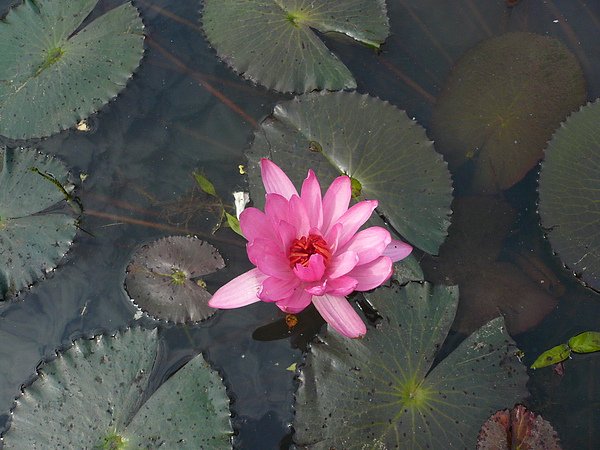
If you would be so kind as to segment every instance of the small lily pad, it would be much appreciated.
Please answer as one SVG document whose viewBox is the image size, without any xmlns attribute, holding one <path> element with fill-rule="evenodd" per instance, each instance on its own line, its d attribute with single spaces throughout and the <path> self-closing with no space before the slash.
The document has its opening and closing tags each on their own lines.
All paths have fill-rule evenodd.
<svg viewBox="0 0 600 450">
<path fill-rule="evenodd" d="M 598 193 L 600 189 L 600 131 L 598 127 L 600 120 L 600 101 L 597 101 L 582 108 L 567 119 L 555 133 L 546 150 L 539 181 L 539 211 L 541 219 L 553 249 L 567 266 L 581 277 L 583 281 L 596 290 L 600 290 L 600 205 Z"/>
<path fill-rule="evenodd" d="M 341 92 L 322 94 L 309 94 L 277 104 L 272 115 L 263 122 L 248 153 L 250 190 L 255 205 L 262 206 L 265 192 L 260 177 L 259 161 L 263 157 L 268 157 L 280 166 L 298 187 L 310 169 L 314 170 L 324 191 L 337 175 L 347 174 L 360 183 L 360 198 L 378 199 L 378 210 L 397 231 L 410 243 L 430 253 L 436 253 L 447 233 L 452 195 L 452 183 L 445 162 L 434 149 L 423 128 L 391 104 L 369 96 L 352 93 Z"/>
<path fill-rule="evenodd" d="M 114 337 L 103 336 L 90 340 L 83 339 L 75 342 L 73 346 L 40 369 L 39 376 L 23 393 L 12 412 L 11 426 L 3 437 L 5 449 L 63 448 L 68 449 L 175 448 L 181 449 L 212 448 L 230 449 L 231 428 L 228 400 L 220 376 L 208 366 L 200 354 L 169 379 L 147 400 L 150 376 L 157 354 L 159 343 L 156 330 L 131 329 Z"/>
<path fill-rule="evenodd" d="M 455 350 L 432 367 L 439 349 L 446 337 L 455 314 L 459 294 L 455 287 L 435 286 L 425 283 L 410 283 L 404 287 L 381 287 L 366 296 L 383 318 L 377 329 L 369 330 L 363 339 L 349 340 L 329 332 L 313 345 L 301 370 L 301 384 L 298 391 L 294 426 L 296 444 L 319 448 L 361 449 L 366 448 L 474 448 L 480 426 L 491 414 L 507 404 L 511 405 L 526 395 L 526 371 L 515 355 L 517 349 L 506 331 L 501 318 L 492 320 L 463 341 Z"/>
<path fill-rule="evenodd" d="M 75 125 L 81 120 L 96 112 L 122 89 L 138 65 L 143 53 L 143 24 L 135 8 L 129 2 L 119 6 L 80 28 L 86 18 L 94 8 L 98 0 L 38 0 L 26 1 L 10 10 L 7 16 L 0 23 L 0 134 L 13 139 L 24 139 L 47 136 Z"/>
<path fill-rule="evenodd" d="M 126 288 L 133 301 L 145 312 L 155 318 L 180 323 L 201 321 L 214 314 L 215 310 L 207 305 L 211 295 L 206 289 L 202 277 L 224 267 L 224 261 L 216 249 L 211 245 L 196 238 L 180 236 L 171 236 L 143 246 L 137 251 L 127 269 Z"/>
<path fill-rule="evenodd" d="M 309 2 L 299 2 L 295 0 L 206 0 L 204 4 L 203 27 L 209 41 L 223 60 L 246 78 L 275 90 L 300 93 L 323 89 L 335 90 L 356 88 L 356 82 L 346 66 L 331 52 L 313 31 L 342 33 L 364 44 L 378 48 L 390 33 L 384 0 L 317 0 Z"/>
<path fill-rule="evenodd" d="M 68 171 L 59 160 L 42 154 L 33 149 L 12 149 L 0 148 L 0 157 L 2 161 L 0 176 L 0 300 L 14 294 L 37 281 L 54 268 L 69 248 L 76 233 L 75 219 L 71 215 L 59 212 L 49 213 L 42 212 L 65 199 L 61 190 L 41 174 L 51 174 L 57 182 L 64 186 L 68 185 Z M 40 172 L 31 171 L 33 167 Z"/>
<path fill-rule="evenodd" d="M 432 113 L 431 129 L 438 151 L 444 154 L 453 170 L 470 160 L 474 166 L 474 187 L 480 191 L 496 192 L 510 187 L 520 180 L 543 157 L 543 150 L 553 131 L 567 115 L 585 101 L 586 91 L 582 69 L 574 55 L 557 39 L 523 32 L 513 32 L 486 40 L 464 54 L 453 69 Z"/>
</svg>

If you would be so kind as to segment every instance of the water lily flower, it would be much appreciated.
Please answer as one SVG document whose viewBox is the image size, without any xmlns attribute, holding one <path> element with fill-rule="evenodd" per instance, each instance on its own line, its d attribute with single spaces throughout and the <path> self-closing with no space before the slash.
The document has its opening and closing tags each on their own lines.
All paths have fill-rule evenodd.
<svg viewBox="0 0 600 450">
<path fill-rule="evenodd" d="M 367 221 L 378 204 L 376 200 L 360 201 L 349 208 L 351 197 L 351 179 L 346 175 L 335 179 L 323 197 L 319 183 L 313 171 L 309 170 L 299 195 L 291 180 L 276 164 L 267 159 L 261 159 L 261 171 L 266 197 L 264 212 L 252 207 L 245 209 L 240 216 L 240 226 L 247 241 L 248 258 L 256 267 L 232 280 L 215 292 L 209 303 L 211 307 L 226 309 L 241 307 L 258 301 L 273 302 L 285 313 L 295 314 L 303 310 L 312 302 L 326 322 L 344 336 L 354 338 L 363 336 L 366 332 L 365 324 L 345 297 L 354 291 L 367 291 L 379 286 L 392 276 L 392 261 L 401 260 L 410 254 L 412 247 L 404 242 L 392 239 L 389 232 L 381 227 L 372 227 L 359 231 L 360 227 Z"/>
</svg>

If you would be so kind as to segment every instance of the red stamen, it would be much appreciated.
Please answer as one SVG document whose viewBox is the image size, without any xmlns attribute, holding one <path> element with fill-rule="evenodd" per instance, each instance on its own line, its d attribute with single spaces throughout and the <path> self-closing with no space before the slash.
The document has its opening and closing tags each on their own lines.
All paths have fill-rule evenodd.
<svg viewBox="0 0 600 450">
<path fill-rule="evenodd" d="M 294 240 L 290 248 L 289 257 L 290 267 L 294 268 L 296 264 L 300 264 L 305 267 L 308 267 L 309 258 L 314 254 L 320 254 L 324 259 L 325 265 L 331 257 L 331 252 L 325 240 L 319 235 L 310 234 L 308 237 L 306 236 Z"/>
</svg>

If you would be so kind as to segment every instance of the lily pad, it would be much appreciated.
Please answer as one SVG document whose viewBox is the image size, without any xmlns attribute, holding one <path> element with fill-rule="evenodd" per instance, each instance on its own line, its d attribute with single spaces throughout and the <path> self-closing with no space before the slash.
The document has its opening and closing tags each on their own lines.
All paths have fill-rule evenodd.
<svg viewBox="0 0 600 450">
<path fill-rule="evenodd" d="M 264 190 L 260 176 L 259 162 L 262 157 L 269 157 L 282 168 L 299 187 L 309 168 L 314 170 L 324 191 L 335 177 L 345 173 L 353 178 L 355 186 L 361 185 L 359 198 L 377 199 L 379 203 L 378 211 L 410 243 L 429 253 L 436 253 L 447 233 L 452 195 L 452 184 L 445 162 L 434 149 L 423 128 L 391 104 L 369 96 L 352 93 L 341 92 L 322 94 L 309 94 L 277 104 L 272 115 L 263 122 L 248 153 L 250 190 L 255 204 L 261 207 L 264 202 Z"/>
<path fill-rule="evenodd" d="M 75 125 L 81 120 L 96 112 L 122 89 L 138 65 L 143 53 L 143 24 L 135 8 L 129 2 L 119 6 L 80 28 L 98 0 L 37 0 L 26 1 L 10 10 L 5 19 L 0 22 L 0 134 L 13 139 L 24 139 L 47 136 Z"/>
<path fill-rule="evenodd" d="M 0 300 L 14 294 L 43 277 L 46 273 L 54 269 L 71 245 L 76 232 L 75 218 L 67 214 L 58 212 L 48 213 L 42 212 L 65 199 L 61 190 L 41 174 L 52 174 L 55 180 L 63 186 L 68 185 L 68 171 L 59 160 L 42 154 L 33 149 L 12 149 L 0 148 L 0 157 L 2 161 L 0 176 Z M 31 171 L 33 167 L 40 172 Z"/>
<path fill-rule="evenodd" d="M 201 321 L 213 315 L 216 310 L 208 306 L 208 302 L 212 295 L 206 289 L 202 277 L 224 267 L 224 261 L 216 249 L 211 245 L 196 238 L 180 236 L 171 236 L 143 246 L 137 251 L 127 269 L 126 288 L 133 301 L 145 312 L 155 318 L 179 323 Z"/>
<path fill-rule="evenodd" d="M 561 260 L 590 286 L 596 290 L 600 290 L 600 204 L 597 199 L 600 188 L 600 131 L 597 126 L 600 121 L 600 101 L 597 101 L 582 108 L 567 119 L 556 132 L 546 150 L 539 181 L 539 211 L 542 223 L 554 251 L 560 256 Z"/>
<path fill-rule="evenodd" d="M 432 115 L 431 128 L 437 149 L 446 156 L 452 170 L 471 160 L 474 167 L 473 185 L 477 190 L 493 192 L 510 187 L 520 180 L 543 157 L 543 150 L 553 131 L 570 112 L 576 109 L 585 101 L 586 89 L 582 70 L 574 55 L 557 39 L 523 32 L 515 32 L 485 40 L 469 51 L 456 63 L 437 102 Z"/>
<path fill-rule="evenodd" d="M 302 368 L 296 406 L 295 440 L 298 444 L 324 448 L 361 449 L 366 448 L 474 448 L 480 426 L 493 412 L 524 397 L 527 378 L 525 369 L 515 356 L 516 347 L 506 332 L 501 318 L 494 319 L 467 338 L 455 350 L 432 367 L 434 361 L 452 323 L 458 302 L 458 292 L 455 287 L 435 286 L 425 283 L 410 283 L 405 287 L 382 287 L 365 296 L 378 310 L 383 319 L 377 329 L 369 331 L 362 340 L 349 340 L 330 332 L 324 335 L 319 343 L 313 345 Z"/>
<path fill-rule="evenodd" d="M 23 393 L 12 412 L 12 423 L 4 438 L 4 449 L 47 448 L 94 448 L 109 449 L 132 448 L 230 448 L 231 429 L 227 396 L 220 378 L 206 363 L 201 355 L 197 356 L 168 380 L 147 400 L 150 376 L 157 354 L 159 343 L 156 330 L 131 329 L 115 337 L 102 336 L 91 340 L 80 339 L 69 349 L 41 368 L 38 378 Z"/>
<path fill-rule="evenodd" d="M 325 45 L 313 30 L 323 33 L 331 32 L 342 33 L 361 43 L 378 48 L 390 33 L 384 0 L 319 0 L 308 2 L 293 0 L 206 0 L 204 4 L 203 27 L 209 41 L 223 60 L 246 78 L 275 90 L 300 93 L 325 89 L 330 90 L 351 89 L 356 87 L 356 82 L 348 69 Z"/>
</svg>

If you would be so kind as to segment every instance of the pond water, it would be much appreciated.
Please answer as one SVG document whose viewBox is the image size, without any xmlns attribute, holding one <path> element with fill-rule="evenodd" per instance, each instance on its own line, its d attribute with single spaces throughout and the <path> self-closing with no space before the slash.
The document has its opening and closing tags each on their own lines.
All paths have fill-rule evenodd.
<svg viewBox="0 0 600 450">
<path fill-rule="evenodd" d="M 146 52 L 140 66 L 122 93 L 90 120 L 91 132 L 66 131 L 33 144 L 46 153 L 58 155 L 75 174 L 88 174 L 78 191 L 85 210 L 82 226 L 69 253 L 54 272 L 15 299 L 0 304 L 0 430 L 7 428 L 10 409 L 21 385 L 31 380 L 39 363 L 77 338 L 126 328 L 133 321 L 137 311 L 124 290 L 125 269 L 137 246 L 167 235 L 194 234 L 218 247 L 228 266 L 207 281 L 210 291 L 250 268 L 241 238 L 226 228 L 210 234 L 217 218 L 214 202 L 194 188 L 193 169 L 200 169 L 213 182 L 218 193 L 230 203 L 232 191 L 247 190 L 247 179 L 238 171 L 258 123 L 272 112 L 275 103 L 291 97 L 246 82 L 218 59 L 201 32 L 198 1 L 136 0 L 147 30 Z M 577 0 L 523 0 L 516 2 L 496 0 L 387 0 L 391 34 L 380 52 L 334 36 L 320 36 L 356 77 L 359 91 L 386 100 L 404 111 L 429 131 L 433 106 L 454 63 L 481 40 L 512 31 L 526 31 L 557 38 L 577 56 L 585 75 L 588 102 L 600 96 L 600 2 Z M 224 378 L 232 404 L 235 446 L 246 449 L 289 448 L 296 374 L 286 368 L 302 361 L 302 344 L 290 337 L 256 339 L 255 329 L 283 318 L 283 314 L 271 304 L 261 303 L 217 314 L 201 324 L 186 326 L 159 325 L 169 349 L 153 377 L 162 381 L 200 351 Z M 501 259 L 536 282 L 558 283 L 561 288 L 546 296 L 552 304 L 546 317 L 535 316 L 520 285 L 511 286 L 513 296 L 524 301 L 509 303 L 514 315 L 529 323 L 513 336 L 524 353 L 528 366 L 542 352 L 585 330 L 600 330 L 600 296 L 577 281 L 554 255 L 540 228 L 537 207 L 537 166 L 504 195 L 515 212 L 503 245 Z M 588 354 L 567 361 L 561 378 L 551 368 L 530 372 L 528 406 L 553 424 L 565 449 L 594 449 L 600 440 L 600 408 L 599 354 Z M 434 278 L 444 278 L 435 259 L 415 253 Z M 499 295 L 492 281 L 474 290 L 479 295 Z M 456 196 L 467 193 L 462 173 L 454 175 Z M 105 11 L 123 2 L 101 0 L 94 13 Z M 0 0 L 1 11 L 15 2 Z M 486 277 L 491 266 L 481 266 L 482 278 Z M 456 332 L 449 345 L 465 336 Z M 464 314 L 478 315 L 476 305 Z M 477 222 L 477 216 L 464 219 Z"/>
</svg>

